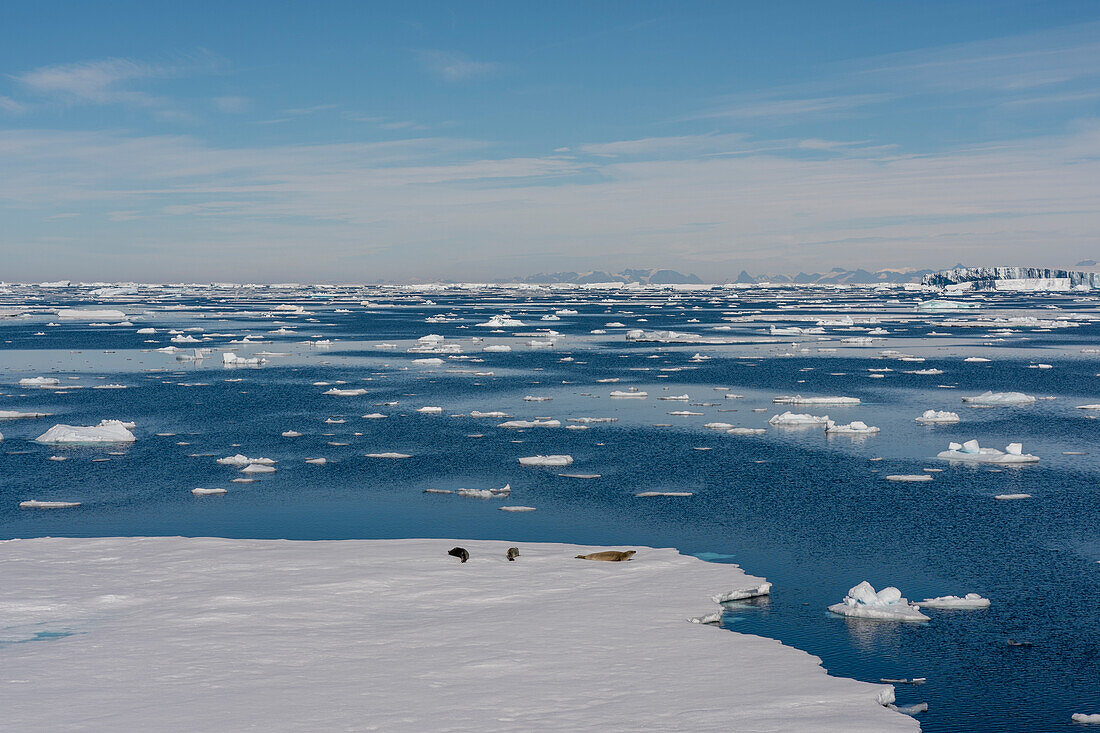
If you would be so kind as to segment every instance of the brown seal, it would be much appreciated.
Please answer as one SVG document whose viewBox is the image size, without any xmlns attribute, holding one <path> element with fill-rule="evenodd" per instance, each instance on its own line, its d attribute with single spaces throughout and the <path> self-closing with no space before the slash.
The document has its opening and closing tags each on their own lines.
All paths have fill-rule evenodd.
<svg viewBox="0 0 1100 733">
<path fill-rule="evenodd" d="M 518 557 L 520 553 L 518 548 L 514 547 L 508 548 L 506 555 L 509 562 L 510 561 L 514 561 L 516 557 Z"/>
<path fill-rule="evenodd" d="M 629 551 L 605 551 L 576 556 L 577 559 L 617 562 L 629 560 L 637 551 L 631 550 Z"/>
<path fill-rule="evenodd" d="M 448 551 L 448 555 L 460 558 L 461 563 L 465 563 L 469 559 L 469 555 L 468 551 L 464 548 L 460 547 L 455 547 Z"/>
</svg>

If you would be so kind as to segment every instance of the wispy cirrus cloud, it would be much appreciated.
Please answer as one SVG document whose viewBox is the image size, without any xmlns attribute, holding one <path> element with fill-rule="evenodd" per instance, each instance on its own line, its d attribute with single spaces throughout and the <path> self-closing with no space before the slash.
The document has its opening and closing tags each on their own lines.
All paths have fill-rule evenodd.
<svg viewBox="0 0 1100 733">
<path fill-rule="evenodd" d="M 25 103 L 20 102 L 6 96 L 0 95 L 0 111 L 9 114 L 21 114 L 27 111 L 28 107 Z"/>
<path fill-rule="evenodd" d="M 13 79 L 26 95 L 70 105 L 122 105 L 164 111 L 172 110 L 174 106 L 170 99 L 138 87 L 154 81 L 194 75 L 216 73 L 225 67 L 225 62 L 213 53 L 202 51 L 170 62 L 156 63 L 127 58 L 110 58 L 44 66 L 12 75 Z"/>
<path fill-rule="evenodd" d="M 460 52 L 426 49 L 416 50 L 416 56 L 422 68 L 431 75 L 448 82 L 460 82 L 490 76 L 499 72 L 501 68 L 497 63 L 476 60 Z"/>
</svg>

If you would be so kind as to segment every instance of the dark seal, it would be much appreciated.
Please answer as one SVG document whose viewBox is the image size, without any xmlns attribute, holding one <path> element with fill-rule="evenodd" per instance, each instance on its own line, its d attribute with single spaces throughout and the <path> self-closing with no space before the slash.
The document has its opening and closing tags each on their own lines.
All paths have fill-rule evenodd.
<svg viewBox="0 0 1100 733">
<path fill-rule="evenodd" d="M 506 555 L 509 562 L 510 561 L 514 561 L 516 557 L 518 557 L 520 553 L 518 548 L 514 547 L 508 548 Z"/>
<path fill-rule="evenodd" d="M 460 547 L 455 547 L 448 551 L 448 555 L 460 558 L 461 562 L 464 563 L 469 559 L 469 555 L 468 551 L 464 548 Z"/>
</svg>

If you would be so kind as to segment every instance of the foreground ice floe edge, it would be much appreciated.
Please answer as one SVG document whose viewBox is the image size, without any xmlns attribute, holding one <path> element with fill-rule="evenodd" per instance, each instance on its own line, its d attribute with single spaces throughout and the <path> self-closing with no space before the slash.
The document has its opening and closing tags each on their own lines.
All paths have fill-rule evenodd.
<svg viewBox="0 0 1100 733">
<path fill-rule="evenodd" d="M 73 634 L 42 643 L 10 645 L 5 651 L 6 723 L 14 729 L 76 730 L 93 720 L 116 729 L 182 731 L 341 729 L 365 725 L 384 730 L 426 730 L 446 719 L 449 730 L 594 730 L 916 731 L 916 721 L 882 707 L 893 700 L 893 687 L 827 676 L 816 658 L 773 640 L 685 623 L 714 607 L 711 598 L 766 585 L 734 565 L 710 563 L 667 549 L 640 548 L 632 561 L 621 563 L 582 562 L 572 556 L 602 548 L 572 545 L 424 539 L 304 542 L 194 538 L 47 538 L 4 542 L 5 563 L 0 568 L 5 624 Z M 445 553 L 457 544 L 471 553 L 465 565 Z M 509 545 L 521 548 L 516 563 L 504 558 Z M 65 699 L 66 705 L 41 705 L 48 699 Z"/>
</svg>

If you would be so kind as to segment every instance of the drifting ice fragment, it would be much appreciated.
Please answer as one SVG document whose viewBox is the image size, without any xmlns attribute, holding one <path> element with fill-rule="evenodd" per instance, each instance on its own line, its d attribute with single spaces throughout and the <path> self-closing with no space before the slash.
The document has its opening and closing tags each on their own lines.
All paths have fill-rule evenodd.
<svg viewBox="0 0 1100 733">
<path fill-rule="evenodd" d="M 929 608 L 948 609 L 973 609 L 986 608 L 990 606 L 990 600 L 974 593 L 968 593 L 964 597 L 952 596 L 945 596 L 927 599 L 914 603 L 916 607 L 921 608 L 925 607 Z"/>
<path fill-rule="evenodd" d="M 1020 443 L 1012 443 L 1007 446 L 1004 452 L 991 448 L 981 448 L 976 440 L 971 440 L 961 445 L 955 442 L 949 443 L 949 449 L 936 454 L 939 459 L 977 463 L 1008 464 L 1035 463 L 1040 460 L 1036 455 L 1024 454 Z"/>
<path fill-rule="evenodd" d="M 712 596 L 712 600 L 717 603 L 722 603 L 770 595 L 770 589 L 773 585 L 769 582 L 765 582 L 760 585 L 751 587 L 731 590 L 718 595 Z"/>
<path fill-rule="evenodd" d="M 876 592 L 870 583 L 864 581 L 849 590 L 845 598 L 839 603 L 829 606 L 828 610 L 836 614 L 859 618 L 908 622 L 921 622 L 931 620 L 907 601 L 896 587 L 888 587 Z"/>
<path fill-rule="evenodd" d="M 518 459 L 520 464 L 526 466 L 567 466 L 573 464 L 573 458 L 568 455 L 535 455 L 537 456 L 523 457 Z"/>
<path fill-rule="evenodd" d="M 137 439 L 127 427 L 133 425 L 116 420 L 103 420 L 96 426 L 75 426 L 60 424 L 54 426 L 37 438 L 35 442 L 56 444 L 60 443 L 87 444 L 125 442 L 133 442 Z"/>
<path fill-rule="evenodd" d="M 29 500 L 20 502 L 20 508 L 27 508 L 50 509 L 65 508 L 72 508 L 81 506 L 81 502 L 46 501 Z"/>
<path fill-rule="evenodd" d="M 930 409 L 923 412 L 921 416 L 915 418 L 915 421 L 924 424 L 947 423 L 955 423 L 961 421 L 957 413 L 946 411 L 939 411 Z"/>
<path fill-rule="evenodd" d="M 990 390 L 980 395 L 965 397 L 961 398 L 963 403 L 970 404 L 988 406 L 1005 406 L 1031 404 L 1037 400 L 1034 397 L 1018 392 L 995 393 Z"/>
</svg>

